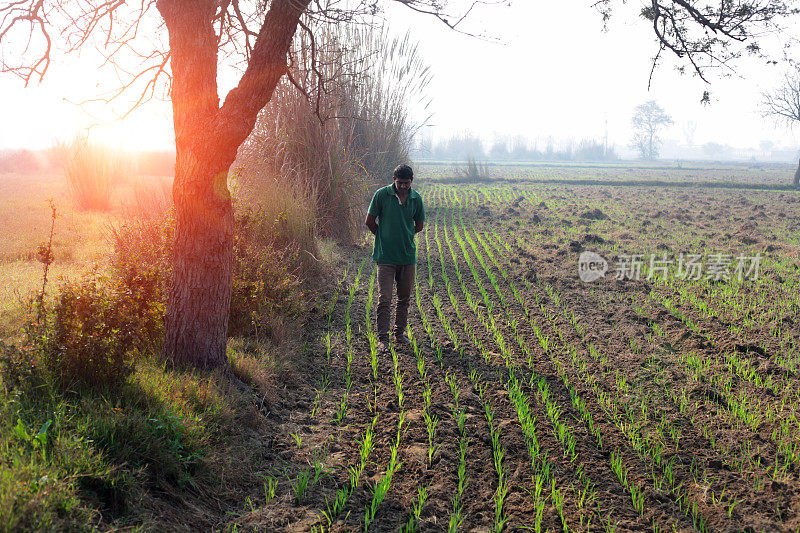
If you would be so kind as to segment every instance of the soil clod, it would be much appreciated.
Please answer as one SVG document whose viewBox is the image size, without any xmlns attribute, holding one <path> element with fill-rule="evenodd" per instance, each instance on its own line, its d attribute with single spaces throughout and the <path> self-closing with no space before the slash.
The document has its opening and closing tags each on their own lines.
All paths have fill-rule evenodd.
<svg viewBox="0 0 800 533">
<path fill-rule="evenodd" d="M 592 220 L 607 220 L 610 218 L 601 210 L 597 208 L 585 212 L 579 217 L 582 218 Z"/>
</svg>

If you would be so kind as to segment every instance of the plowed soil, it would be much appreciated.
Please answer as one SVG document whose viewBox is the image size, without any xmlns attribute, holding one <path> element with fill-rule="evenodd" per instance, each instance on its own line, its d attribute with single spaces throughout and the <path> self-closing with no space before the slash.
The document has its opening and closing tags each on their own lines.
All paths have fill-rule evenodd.
<svg viewBox="0 0 800 533">
<path fill-rule="evenodd" d="M 369 531 L 435 531 L 604 530 L 794 531 L 800 527 L 800 375 L 800 298 L 798 193 L 700 189 L 528 186 L 423 188 L 428 217 L 425 232 L 418 234 L 417 296 L 412 299 L 410 331 L 418 346 L 396 346 L 397 371 L 391 354 L 379 354 L 376 381 L 371 370 L 368 331 L 373 330 L 377 293 L 368 298 L 373 270 L 368 248 L 356 249 L 308 330 L 307 366 L 316 388 L 286 386 L 267 414 L 274 436 L 268 447 L 275 462 L 276 498 L 254 493 L 251 508 L 230 523 L 243 530 L 362 531 L 375 486 L 383 480 L 395 446 L 399 465 L 369 527 Z M 680 254 L 761 256 L 756 279 L 677 279 L 674 267 L 664 282 L 643 272 L 639 279 L 616 278 L 617 259 L 626 254 L 677 258 Z M 578 257 L 587 250 L 607 258 L 610 270 L 600 280 L 586 283 L 578 277 Z M 357 484 L 352 488 L 348 469 L 358 466 L 360 443 L 374 427 L 374 445 Z M 438 419 L 430 460 L 426 415 Z M 459 494 L 459 441 L 465 442 L 463 491 Z M 338 489 L 349 493 L 340 513 L 331 512 Z M 309 488 L 298 498 L 298 478 L 310 471 Z M 422 487 L 427 495 L 416 522 L 412 515 Z M 346 385 L 348 350 L 352 355 L 349 394 Z M 508 489 L 501 506 L 496 503 L 500 486 Z M 464 413 L 464 430 L 458 428 L 458 413 Z M 346 415 L 337 420 L 346 395 Z"/>
</svg>

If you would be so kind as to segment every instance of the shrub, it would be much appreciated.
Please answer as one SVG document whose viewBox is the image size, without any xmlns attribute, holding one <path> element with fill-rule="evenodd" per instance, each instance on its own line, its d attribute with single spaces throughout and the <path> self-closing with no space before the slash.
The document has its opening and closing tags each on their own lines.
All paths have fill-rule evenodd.
<svg viewBox="0 0 800 533">
<path fill-rule="evenodd" d="M 164 187 L 160 183 L 150 188 L 155 200 L 141 200 L 138 196 L 133 205 L 125 209 L 123 223 L 110 229 L 114 250 L 111 263 L 111 278 L 109 282 L 117 296 L 119 305 L 128 310 L 129 318 L 136 326 L 135 348 L 140 354 L 157 354 L 161 352 L 164 330 L 164 316 L 171 273 L 171 253 L 174 237 L 175 218 L 170 199 L 165 197 Z"/>
<path fill-rule="evenodd" d="M 23 150 L 4 150 L 0 151 L 0 172 L 22 173 L 29 174 L 35 173 L 42 170 L 42 164 L 38 156 L 31 151 L 22 149 Z"/>
<path fill-rule="evenodd" d="M 48 372 L 57 384 L 63 388 L 93 388 L 117 385 L 129 375 L 132 369 L 127 353 L 133 345 L 135 326 L 126 315 L 124 307 L 120 309 L 117 295 L 100 284 L 96 275 L 92 274 L 76 282 L 66 282 L 61 286 L 54 309 L 53 323 L 43 340 L 42 350 L 43 362 Z"/>
<path fill-rule="evenodd" d="M 171 269 L 170 259 L 174 235 L 174 212 L 170 209 L 162 217 L 151 217 L 127 218 L 121 225 L 113 228 L 111 232 L 114 245 L 114 252 L 111 263 L 112 283 L 120 305 L 128 309 L 129 319 L 135 323 L 136 331 L 136 347 L 140 353 L 160 353 L 164 329 L 164 319 Z"/>
<path fill-rule="evenodd" d="M 276 190 L 264 196 L 273 200 L 266 206 L 259 205 L 254 207 L 236 206 L 233 285 L 229 322 L 229 334 L 275 339 L 283 315 L 290 317 L 302 308 L 300 296 L 300 272 L 309 254 L 300 250 L 314 246 L 313 226 L 314 218 L 306 213 L 307 206 L 301 199 L 285 195 Z M 170 257 L 174 235 L 174 213 L 171 209 L 161 218 L 156 213 L 140 209 L 137 214 L 127 217 L 124 223 L 112 231 L 115 252 L 112 264 L 113 280 L 120 303 L 129 310 L 136 329 L 136 345 L 142 352 L 159 353 L 163 336 L 163 320 L 171 271 Z"/>
<path fill-rule="evenodd" d="M 252 336 L 280 341 L 279 328 L 282 319 L 290 319 L 302 309 L 300 272 L 304 263 L 300 243 L 282 240 L 280 234 L 286 235 L 286 225 L 290 224 L 287 218 L 275 220 L 271 218 L 272 214 L 259 209 L 246 209 L 237 215 L 234 251 L 235 263 L 229 325 L 229 335 Z M 314 239 L 309 233 L 307 238 Z"/>
<path fill-rule="evenodd" d="M 99 277 L 95 271 L 78 281 L 67 282 L 60 285 L 49 323 L 28 328 L 34 342 L 40 344 L 44 365 L 54 382 L 62 387 L 95 388 L 116 386 L 130 374 L 133 359 L 138 356 L 159 353 L 162 340 L 167 281 L 169 276 L 169 254 L 173 232 L 172 218 L 168 216 L 159 220 L 153 219 L 130 220 L 120 226 L 112 229 L 115 251 L 112 260 L 111 277 Z"/>
</svg>

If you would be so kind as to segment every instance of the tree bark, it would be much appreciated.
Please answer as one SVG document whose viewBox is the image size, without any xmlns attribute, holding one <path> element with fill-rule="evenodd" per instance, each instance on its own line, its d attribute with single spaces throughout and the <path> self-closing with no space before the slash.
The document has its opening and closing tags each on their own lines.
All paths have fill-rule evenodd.
<svg viewBox="0 0 800 533">
<path fill-rule="evenodd" d="M 214 368 L 227 366 L 226 347 L 232 284 L 234 218 L 225 172 L 218 173 L 188 150 L 179 150 L 176 168 L 176 178 L 173 190 L 176 212 L 176 237 L 173 250 L 173 276 L 165 320 L 165 333 L 164 355 L 176 365 Z"/>
<path fill-rule="evenodd" d="M 267 104 L 286 69 L 287 53 L 300 18 L 311 0 L 273 0 L 257 38 L 249 64 L 238 86 L 229 93 L 224 105 L 220 109 L 217 91 L 217 68 L 218 42 L 213 23 L 218 2 L 214 0 L 158 0 L 157 7 L 167 25 L 171 55 L 173 117 L 176 143 L 176 164 L 173 196 L 176 212 L 176 234 L 173 252 L 173 272 L 165 319 L 164 357 L 175 365 L 205 368 L 227 368 L 226 345 L 232 286 L 234 225 L 234 216 L 227 181 L 228 171 L 236 156 L 237 149 L 253 129 L 259 111 Z"/>
<path fill-rule="evenodd" d="M 176 142 L 176 163 L 173 196 L 176 212 L 176 235 L 173 250 L 173 269 L 165 322 L 164 356 L 174 364 L 210 368 L 224 366 L 232 280 L 233 212 L 227 185 L 224 163 L 214 156 L 218 149 L 213 140 L 207 139 L 204 151 L 198 142 L 204 135 L 205 129 L 219 109 L 217 90 L 217 43 L 212 21 L 216 6 L 215 2 L 207 0 L 193 3 L 160 0 L 157 5 L 167 25 L 171 53 L 173 118 Z"/>
<path fill-rule="evenodd" d="M 794 175 L 793 182 L 793 186 L 796 188 L 800 187 L 800 160 L 798 166 L 798 167 Z"/>
</svg>

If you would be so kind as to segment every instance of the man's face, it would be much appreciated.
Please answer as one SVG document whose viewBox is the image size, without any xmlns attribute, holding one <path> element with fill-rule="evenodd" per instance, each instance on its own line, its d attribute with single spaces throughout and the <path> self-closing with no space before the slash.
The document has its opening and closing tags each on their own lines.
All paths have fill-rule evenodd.
<svg viewBox="0 0 800 533">
<path fill-rule="evenodd" d="M 394 183 L 397 190 L 403 192 L 408 192 L 411 187 L 412 180 L 408 179 L 400 179 L 394 178 Z"/>
</svg>

